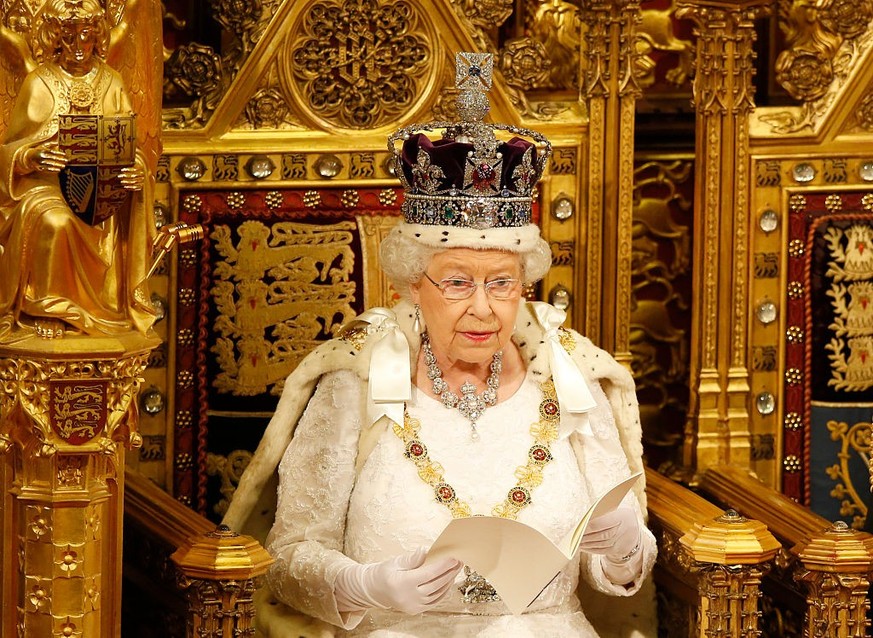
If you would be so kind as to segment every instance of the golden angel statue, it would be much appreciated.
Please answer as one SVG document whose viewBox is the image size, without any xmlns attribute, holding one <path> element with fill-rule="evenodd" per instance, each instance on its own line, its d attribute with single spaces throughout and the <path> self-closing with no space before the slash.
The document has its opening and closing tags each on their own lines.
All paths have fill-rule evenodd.
<svg viewBox="0 0 873 638">
<path fill-rule="evenodd" d="M 144 98 L 160 99 L 149 79 L 129 93 L 122 75 L 107 63 L 111 46 L 126 34 L 133 2 L 121 3 L 120 12 L 129 11 L 126 22 L 117 15 L 115 25 L 98 0 L 48 0 L 39 12 L 23 21 L 30 33 L 15 31 L 9 15 L 0 29 L 5 53 L 18 52 L 26 75 L 16 92 L 7 90 L 5 95 L 16 94 L 0 149 L 0 343 L 16 341 L 34 334 L 48 339 L 66 334 L 113 335 L 130 332 L 148 333 L 155 318 L 147 283 L 156 230 L 153 218 L 152 174 L 157 154 L 157 129 L 135 116 L 136 107 L 142 107 L 147 116 L 160 108 L 146 105 Z M 159 74 L 160 61 L 141 59 L 134 65 L 118 56 L 128 76 L 144 75 L 143 67 Z M 154 20 L 142 24 L 144 32 L 154 28 Z"/>
</svg>

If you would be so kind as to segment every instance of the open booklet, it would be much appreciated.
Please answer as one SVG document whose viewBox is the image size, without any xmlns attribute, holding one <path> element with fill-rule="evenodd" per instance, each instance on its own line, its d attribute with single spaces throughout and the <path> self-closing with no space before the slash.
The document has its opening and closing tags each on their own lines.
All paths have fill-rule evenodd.
<svg viewBox="0 0 873 638">
<path fill-rule="evenodd" d="M 428 552 L 427 563 L 447 556 L 461 561 L 486 579 L 494 588 L 513 615 L 523 612 L 550 583 L 575 555 L 587 526 L 592 519 L 615 510 L 642 473 L 636 473 L 613 487 L 596 500 L 566 537 L 557 545 L 537 530 L 516 520 L 490 516 L 477 516 L 452 520 L 435 541 Z"/>
</svg>

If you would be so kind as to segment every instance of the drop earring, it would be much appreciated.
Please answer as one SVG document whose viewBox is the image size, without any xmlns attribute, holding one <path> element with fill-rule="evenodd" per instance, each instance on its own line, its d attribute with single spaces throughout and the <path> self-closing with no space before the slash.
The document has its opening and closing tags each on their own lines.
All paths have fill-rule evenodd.
<svg viewBox="0 0 873 638">
<path fill-rule="evenodd" d="M 414 308 L 414 312 L 413 331 L 418 334 L 421 332 L 421 326 L 420 305 L 415 303 Z"/>
</svg>

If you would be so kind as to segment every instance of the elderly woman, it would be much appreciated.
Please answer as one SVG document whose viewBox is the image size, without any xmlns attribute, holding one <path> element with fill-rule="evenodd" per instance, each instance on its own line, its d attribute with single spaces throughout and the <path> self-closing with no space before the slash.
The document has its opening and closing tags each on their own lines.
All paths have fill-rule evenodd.
<svg viewBox="0 0 873 638">
<path fill-rule="evenodd" d="M 426 550 L 454 517 L 488 515 L 512 518 L 535 528 L 556 543 L 573 530 L 594 499 L 641 466 L 638 418 L 631 377 L 621 366 L 579 334 L 559 327 L 564 313 L 544 303 L 526 304 L 522 288 L 542 278 L 550 265 L 550 251 L 531 220 L 532 191 L 549 155 L 548 142 L 533 132 L 504 127 L 534 137 L 534 143 L 516 137 L 503 143 L 494 136 L 499 126 L 483 125 L 478 83 L 487 83 L 487 58 L 460 55 L 462 123 L 448 126 L 441 141 L 407 129 L 396 134 L 398 170 L 406 190 L 403 219 L 382 243 L 382 267 L 405 300 L 392 310 L 373 309 L 307 358 L 289 379 L 275 416 L 239 488 L 224 522 L 240 528 L 280 455 L 278 502 L 266 549 L 277 558 L 268 575 L 270 594 L 258 610 L 256 622 L 267 635 L 283 635 L 281 619 L 289 606 L 337 627 L 340 635 L 399 636 L 598 636 L 575 594 L 581 578 L 589 589 L 621 597 L 635 594 L 655 561 L 655 542 L 644 523 L 642 491 L 629 495 L 615 511 L 592 520 L 574 557 L 523 613 L 513 616 L 487 581 L 452 557 L 426 561 Z"/>
</svg>

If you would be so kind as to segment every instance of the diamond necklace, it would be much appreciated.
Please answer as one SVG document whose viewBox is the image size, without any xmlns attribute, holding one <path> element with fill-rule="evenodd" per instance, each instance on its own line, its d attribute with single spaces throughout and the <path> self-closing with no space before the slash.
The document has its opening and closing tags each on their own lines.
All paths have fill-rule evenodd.
<svg viewBox="0 0 873 638">
<path fill-rule="evenodd" d="M 432 390 L 442 401 L 446 409 L 457 408 L 461 414 L 471 422 L 471 440 L 479 441 L 479 435 L 477 429 L 477 422 L 484 412 L 487 406 L 495 406 L 497 399 L 497 389 L 499 385 L 499 376 L 502 371 L 502 364 L 503 352 L 498 350 L 493 356 L 490 366 L 491 373 L 486 382 L 487 386 L 486 390 L 480 395 L 476 393 L 476 386 L 467 381 L 460 387 L 461 397 L 450 390 L 448 385 L 442 377 L 442 372 L 438 366 L 430 344 L 429 336 L 426 332 L 422 334 L 422 345 L 428 378 L 432 381 Z"/>
</svg>

